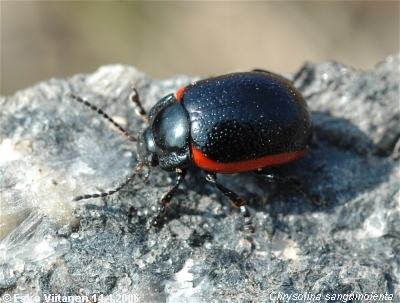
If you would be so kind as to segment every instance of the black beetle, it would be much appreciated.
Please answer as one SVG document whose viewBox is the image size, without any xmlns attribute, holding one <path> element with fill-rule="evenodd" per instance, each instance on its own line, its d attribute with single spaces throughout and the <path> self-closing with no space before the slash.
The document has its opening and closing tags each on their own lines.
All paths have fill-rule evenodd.
<svg viewBox="0 0 400 303">
<path fill-rule="evenodd" d="M 266 71 L 254 70 L 256 71 L 234 73 L 198 81 L 180 89 L 176 94 L 170 94 L 160 100 L 151 110 L 147 118 L 135 88 L 130 98 L 135 104 L 137 112 L 142 116 L 143 120 L 149 123 L 149 127 L 141 131 L 137 139 L 133 137 L 101 110 L 79 97 L 69 94 L 71 98 L 83 103 L 105 117 L 120 129 L 131 141 L 137 141 L 139 164 L 134 174 L 124 183 L 114 190 L 104 193 L 75 197 L 74 201 L 111 195 L 127 185 L 144 166 L 158 166 L 167 171 L 176 171 L 175 185 L 161 197 L 158 213 L 152 218 L 151 225 L 158 227 L 165 210 L 165 204 L 171 201 L 180 184 L 185 178 L 189 165 L 194 164 L 205 171 L 207 181 L 214 185 L 241 213 L 245 219 L 245 229 L 254 232 L 248 208 L 244 199 L 217 182 L 216 173 L 230 174 L 251 171 L 262 173 L 264 168 L 279 165 L 298 159 L 304 155 L 312 136 L 312 121 L 308 107 L 302 96 L 293 86 L 291 82 L 278 75 Z M 273 174 L 263 174 L 264 179 L 270 181 L 287 181 Z"/>
</svg>

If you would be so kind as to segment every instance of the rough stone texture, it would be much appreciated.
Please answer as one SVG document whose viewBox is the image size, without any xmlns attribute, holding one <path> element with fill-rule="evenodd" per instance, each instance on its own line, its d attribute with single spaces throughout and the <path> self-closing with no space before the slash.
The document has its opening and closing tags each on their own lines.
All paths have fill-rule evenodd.
<svg viewBox="0 0 400 303">
<path fill-rule="evenodd" d="M 281 174 L 296 175 L 310 192 L 319 194 L 330 207 L 316 205 L 292 189 L 279 184 L 267 183 L 248 174 L 219 176 L 219 181 L 246 198 L 253 211 L 256 234 L 250 239 L 242 232 L 243 222 L 241 217 L 205 179 L 201 171 L 193 167 L 168 210 L 168 218 L 162 227 L 147 234 L 144 230 L 161 194 L 169 188 L 175 176 L 154 168 L 146 186 L 138 178 L 118 194 L 102 199 L 71 202 L 72 196 L 112 189 L 135 169 L 136 146 L 88 108 L 64 97 L 64 93 L 73 92 L 89 99 L 123 124 L 134 136 L 144 124 L 135 114 L 128 98 L 132 84 L 137 88 L 147 111 L 161 97 L 192 81 L 188 76 L 177 76 L 167 81 L 155 81 L 133 68 L 119 65 L 104 66 L 92 75 L 77 75 L 68 79 L 51 79 L 10 96 L 1 98 L 0 184 L 2 241 L 0 245 L 0 294 L 39 295 L 44 303 L 44 294 L 77 295 L 113 295 L 117 302 L 129 301 L 116 295 L 128 294 L 132 303 L 138 294 L 141 302 L 312 302 L 321 296 L 319 302 L 345 302 L 346 297 L 332 298 L 334 294 L 361 294 L 365 299 L 352 302 L 388 302 L 380 298 L 373 301 L 373 294 L 392 296 L 394 302 L 400 302 L 400 206 L 398 158 L 400 154 L 399 93 L 399 55 L 394 55 L 379 63 L 374 71 L 358 71 L 335 62 L 325 62 L 319 65 L 307 64 L 292 78 L 307 100 L 312 111 L 315 130 L 310 150 L 305 157 L 283 168 Z"/>
</svg>

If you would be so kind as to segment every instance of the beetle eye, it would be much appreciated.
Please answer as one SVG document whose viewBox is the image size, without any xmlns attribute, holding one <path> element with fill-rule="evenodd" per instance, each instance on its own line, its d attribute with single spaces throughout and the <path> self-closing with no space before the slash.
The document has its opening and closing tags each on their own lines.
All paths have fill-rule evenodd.
<svg viewBox="0 0 400 303">
<path fill-rule="evenodd" d="M 152 153 L 151 156 L 151 158 L 149 162 L 150 162 L 150 165 L 154 167 L 154 166 L 158 166 L 159 164 L 158 155 L 156 153 Z"/>
<path fill-rule="evenodd" d="M 156 153 L 155 145 L 154 140 L 151 129 L 149 128 L 148 128 L 141 131 L 138 137 L 138 139 L 137 152 L 139 161 L 147 163 L 150 163 L 151 166 L 157 166 L 158 164 L 158 157 Z"/>
</svg>

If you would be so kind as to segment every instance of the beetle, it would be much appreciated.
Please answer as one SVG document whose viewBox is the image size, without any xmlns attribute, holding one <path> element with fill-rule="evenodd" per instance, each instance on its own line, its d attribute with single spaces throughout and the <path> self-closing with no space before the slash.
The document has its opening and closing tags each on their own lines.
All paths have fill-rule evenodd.
<svg viewBox="0 0 400 303">
<path fill-rule="evenodd" d="M 138 138 L 131 135 L 100 109 L 78 96 L 69 93 L 70 98 L 82 103 L 96 111 L 115 125 L 132 141 L 137 142 L 138 166 L 134 174 L 118 187 L 110 192 L 74 197 L 74 201 L 107 196 L 117 192 L 129 183 L 144 167 L 157 166 L 166 171 L 176 171 L 175 185 L 161 196 L 158 212 L 151 219 L 151 226 L 158 227 L 165 212 L 166 206 L 172 199 L 176 191 L 186 176 L 189 166 L 193 164 L 205 171 L 206 180 L 218 189 L 244 217 L 246 231 L 254 232 L 249 210 L 244 199 L 218 182 L 216 174 L 230 174 L 251 171 L 262 175 L 266 181 L 282 181 L 288 183 L 284 178 L 271 174 L 264 174 L 264 169 L 297 160 L 305 154 L 312 136 L 312 121 L 310 112 L 304 99 L 291 82 L 276 74 L 261 70 L 255 70 L 250 72 L 238 72 L 197 81 L 182 88 L 174 94 L 170 94 L 161 99 L 150 111 L 148 116 L 141 105 L 137 91 L 133 89 L 130 99 L 134 102 L 137 113 L 148 123 L 148 127 L 140 131 Z"/>
</svg>

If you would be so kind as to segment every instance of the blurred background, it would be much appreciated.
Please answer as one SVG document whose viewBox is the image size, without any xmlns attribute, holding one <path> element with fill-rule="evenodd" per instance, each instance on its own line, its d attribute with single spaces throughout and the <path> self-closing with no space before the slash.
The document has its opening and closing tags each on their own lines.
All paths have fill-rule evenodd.
<svg viewBox="0 0 400 303">
<path fill-rule="evenodd" d="M 294 73 L 307 61 L 315 63 L 332 59 L 360 69 L 371 69 L 376 62 L 399 51 L 399 1 L 267 1 L 247 2 L 225 1 L 220 2 L 164 1 L 160 2 L 90 1 L 29 1 L 7 2 L 1 1 L 1 95 L 10 95 L 39 81 L 55 77 L 67 77 L 77 73 L 92 73 L 101 65 L 119 63 L 135 66 L 154 78 L 165 79 L 177 74 L 206 77 L 221 74 L 238 69 L 246 70 L 260 68 L 279 73 Z"/>
</svg>

